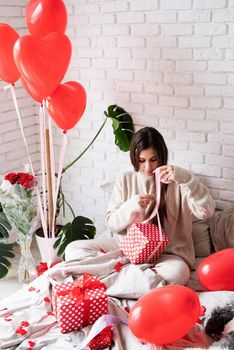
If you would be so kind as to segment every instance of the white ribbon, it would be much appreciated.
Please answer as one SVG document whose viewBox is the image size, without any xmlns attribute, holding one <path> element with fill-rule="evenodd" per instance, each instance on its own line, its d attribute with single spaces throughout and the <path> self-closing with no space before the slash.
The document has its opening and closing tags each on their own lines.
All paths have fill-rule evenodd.
<svg viewBox="0 0 234 350">
<path fill-rule="evenodd" d="M 110 326 L 122 323 L 126 325 L 128 325 L 128 321 L 120 318 L 120 317 L 112 315 L 108 315 L 108 314 L 100 317 L 93 325 L 90 332 L 87 337 L 83 340 L 81 344 L 76 346 L 75 350 L 81 350 L 85 348 L 89 343 L 92 339 L 93 339 L 104 329 L 109 326 Z"/>
<path fill-rule="evenodd" d="M 159 168 L 158 168 L 154 170 L 155 176 L 156 197 L 156 204 L 154 209 L 149 218 L 142 223 L 148 223 L 151 219 L 155 217 L 156 214 L 157 218 L 157 222 L 158 224 L 160 241 L 156 246 L 152 252 L 147 259 L 146 262 L 149 262 L 154 255 L 158 250 L 163 243 L 163 237 L 161 224 L 159 215 L 158 211 L 160 203 L 161 193 L 161 189 L 160 172 Z"/>
<path fill-rule="evenodd" d="M 55 236 L 55 224 L 56 206 L 56 201 L 57 199 L 55 197 L 56 190 L 56 186 L 55 181 L 56 183 L 55 176 L 55 161 L 53 145 L 53 139 L 52 128 L 51 119 L 48 115 L 48 113 L 47 112 L 49 131 L 49 146 L 50 150 L 51 168 L 51 173 L 52 191 L 52 198 L 53 208 L 52 227 L 51 231 L 53 239 Z M 54 210 L 55 208 L 55 212 Z"/>
<path fill-rule="evenodd" d="M 13 101 L 16 111 L 18 118 L 21 131 L 23 139 L 25 145 L 29 163 L 33 175 L 35 178 L 35 174 L 32 163 L 28 147 L 24 132 L 22 122 L 18 105 L 15 92 L 14 87 L 13 85 L 8 85 L 4 87 L 5 90 L 10 89 L 12 96 Z M 37 184 L 36 189 L 36 191 L 38 204 L 41 220 L 43 229 L 45 236 L 47 231 L 46 228 L 46 224 L 43 211 L 42 209 L 42 205 L 39 191 L 38 186 Z"/>
<path fill-rule="evenodd" d="M 147 223 L 153 218 L 157 215 L 157 218 L 158 222 L 160 239 L 164 238 L 163 237 L 162 233 L 162 229 L 159 215 L 158 211 L 160 203 L 161 193 L 161 188 L 160 175 L 160 171 L 158 167 L 155 171 L 154 169 L 155 177 L 156 195 L 156 204 L 154 209 L 149 218 L 144 221 L 143 222 L 143 223 Z"/>
<path fill-rule="evenodd" d="M 26 150 L 29 163 L 33 176 L 35 176 L 33 167 L 29 151 L 27 143 L 24 132 L 22 122 L 18 105 L 16 97 L 15 90 L 13 85 L 9 85 L 5 87 L 5 90 L 9 88 L 11 92 L 13 101 L 18 118 L 19 123 L 22 135 Z"/>
<path fill-rule="evenodd" d="M 43 203 L 44 215 L 46 228 L 46 232 L 47 234 L 47 209 L 46 192 L 46 188 L 45 159 L 45 144 L 44 140 L 45 126 L 45 116 L 44 112 L 43 105 L 40 105 L 39 110 L 39 114 L 40 134 L 40 156 L 41 160 L 42 184 L 42 193 Z M 44 237 L 48 236 L 44 232 Z"/>
<path fill-rule="evenodd" d="M 65 154 L 67 143 L 67 136 L 65 132 L 64 131 L 63 138 L 63 139 L 60 152 L 60 157 L 58 171 L 56 186 L 56 191 L 54 196 L 55 200 L 53 211 L 52 232 L 52 237 L 55 237 L 54 226 L 55 222 L 56 210 L 56 203 L 60 186 L 60 184 L 62 173 L 64 161 Z"/>
</svg>

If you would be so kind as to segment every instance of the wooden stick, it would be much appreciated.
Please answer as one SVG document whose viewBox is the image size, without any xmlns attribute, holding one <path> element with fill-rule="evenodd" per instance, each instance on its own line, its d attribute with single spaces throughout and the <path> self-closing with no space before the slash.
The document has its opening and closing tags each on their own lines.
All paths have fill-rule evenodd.
<svg viewBox="0 0 234 350">
<path fill-rule="evenodd" d="M 47 181 L 48 201 L 48 211 L 49 231 L 49 238 L 51 235 L 52 230 L 53 214 L 53 203 L 52 184 L 51 164 L 50 145 L 50 138 L 49 129 L 46 128 L 45 131 L 45 144 L 46 164 Z"/>
</svg>

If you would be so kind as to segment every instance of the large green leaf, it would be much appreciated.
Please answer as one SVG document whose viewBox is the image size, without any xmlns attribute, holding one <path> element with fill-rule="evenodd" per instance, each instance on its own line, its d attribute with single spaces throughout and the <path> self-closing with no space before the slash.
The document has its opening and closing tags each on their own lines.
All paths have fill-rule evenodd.
<svg viewBox="0 0 234 350">
<path fill-rule="evenodd" d="M 1 204 L 0 206 L 0 239 L 4 238 L 8 238 L 9 237 L 8 230 L 11 230 L 11 226 L 5 214 L 2 210 Z"/>
<path fill-rule="evenodd" d="M 65 248 L 66 248 L 68 244 L 74 241 L 82 239 L 93 239 L 96 233 L 96 229 L 93 222 L 88 218 L 82 216 L 78 216 L 71 222 L 70 222 L 63 226 L 62 230 L 58 233 L 58 238 L 54 244 L 54 248 L 57 249 L 57 255 L 59 256 L 64 255 Z"/>
<path fill-rule="evenodd" d="M 7 257 L 12 258 L 15 256 L 13 252 L 12 253 L 13 245 L 11 244 L 7 244 L 3 242 L 0 242 L 0 279 L 4 278 L 8 273 L 11 267 L 11 264 L 8 259 L 5 258 Z"/>
<path fill-rule="evenodd" d="M 104 113 L 106 116 L 112 120 L 112 123 L 113 131 L 115 135 L 115 143 L 119 148 L 120 150 L 125 152 L 129 151 L 130 145 L 131 140 L 134 133 L 134 127 L 132 117 L 122 108 L 116 105 L 110 105 Z"/>
<path fill-rule="evenodd" d="M 4 278 L 8 273 L 11 267 L 11 263 L 10 262 L 7 258 L 12 258 L 15 256 L 12 250 L 13 250 L 13 245 L 4 243 L 4 239 L 9 237 L 8 231 L 11 230 L 11 226 L 2 208 L 1 203 L 0 204 L 0 279 Z"/>
</svg>

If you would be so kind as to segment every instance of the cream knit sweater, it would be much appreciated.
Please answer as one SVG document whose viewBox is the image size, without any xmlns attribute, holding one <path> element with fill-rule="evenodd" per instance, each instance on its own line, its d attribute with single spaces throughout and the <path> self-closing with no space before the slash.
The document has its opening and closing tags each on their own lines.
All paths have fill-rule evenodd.
<svg viewBox="0 0 234 350">
<path fill-rule="evenodd" d="M 215 208 L 215 203 L 208 190 L 191 172 L 175 165 L 174 169 L 175 181 L 168 185 L 166 197 L 166 203 L 168 216 L 164 224 L 164 229 L 169 239 L 169 243 L 165 251 L 167 253 L 176 255 L 182 258 L 192 270 L 194 264 L 195 258 L 194 248 L 192 238 L 192 215 L 200 219 L 205 219 L 212 216 Z M 139 172 L 131 171 L 121 175 L 116 181 L 108 207 L 107 214 L 107 223 L 115 239 L 120 240 L 122 234 L 126 234 L 127 227 L 133 223 L 137 223 L 143 221 L 146 215 L 146 210 L 141 208 L 137 201 L 137 195 L 142 194 L 155 194 L 155 183 L 154 176 L 146 176 Z"/>
</svg>

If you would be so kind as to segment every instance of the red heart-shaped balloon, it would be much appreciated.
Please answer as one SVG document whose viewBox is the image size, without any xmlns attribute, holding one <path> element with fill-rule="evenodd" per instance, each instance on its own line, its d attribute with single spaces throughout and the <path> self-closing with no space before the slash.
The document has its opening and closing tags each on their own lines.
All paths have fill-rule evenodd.
<svg viewBox="0 0 234 350">
<path fill-rule="evenodd" d="M 15 44 L 13 52 L 16 65 L 22 77 L 25 81 L 29 90 L 30 90 L 32 95 L 39 96 L 43 99 L 51 95 L 63 78 L 67 70 L 71 56 L 71 44 L 69 39 L 65 34 L 55 33 L 51 33 L 42 39 L 30 35 L 26 35 L 18 39 Z"/>
<path fill-rule="evenodd" d="M 60 128 L 64 130 L 68 130 L 74 127 L 83 115 L 86 105 L 86 94 L 85 90 L 82 85 L 77 82 L 71 81 L 64 84 L 60 84 L 51 96 L 51 98 L 49 99 L 47 108 L 49 113 L 52 118 Z"/>
<path fill-rule="evenodd" d="M 13 48 L 16 41 L 19 37 L 18 33 L 10 26 L 8 24 L 0 23 L 0 78 L 4 81 L 10 83 L 14 83 L 19 79 L 20 75 L 20 74 L 15 64 L 13 56 Z"/>
<path fill-rule="evenodd" d="M 64 33 L 66 29 L 67 23 L 67 13 L 66 8 L 62 0 L 30 0 L 26 8 L 26 22 L 30 33 L 35 36 L 42 37 L 52 32 L 57 32 Z"/>
<path fill-rule="evenodd" d="M 42 104 L 42 98 L 41 96 L 36 94 L 36 93 L 31 91 L 27 84 L 27 83 L 21 75 L 21 80 L 22 84 L 24 87 L 27 93 L 36 101 Z"/>
</svg>

